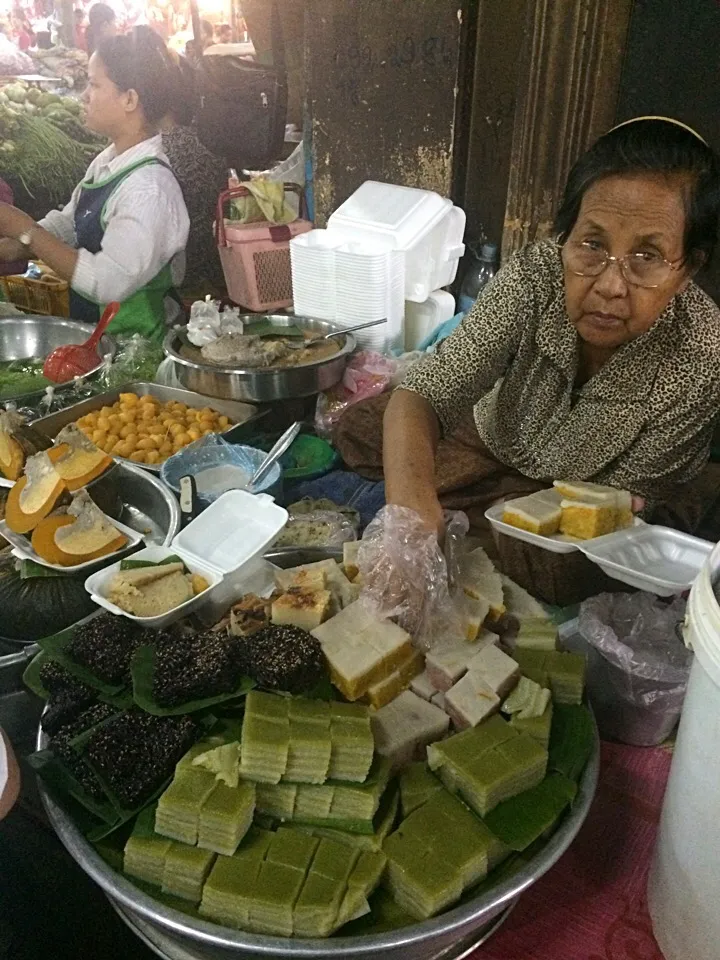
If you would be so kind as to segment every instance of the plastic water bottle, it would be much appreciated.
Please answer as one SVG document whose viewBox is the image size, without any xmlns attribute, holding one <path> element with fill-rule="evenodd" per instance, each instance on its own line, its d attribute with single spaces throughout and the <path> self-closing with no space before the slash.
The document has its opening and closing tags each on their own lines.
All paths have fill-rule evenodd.
<svg viewBox="0 0 720 960">
<path fill-rule="evenodd" d="M 471 263 L 462 282 L 458 304 L 459 311 L 469 312 L 483 288 L 496 273 L 498 265 L 498 249 L 495 243 L 482 243 L 479 254 L 473 251 L 475 261 Z"/>
</svg>

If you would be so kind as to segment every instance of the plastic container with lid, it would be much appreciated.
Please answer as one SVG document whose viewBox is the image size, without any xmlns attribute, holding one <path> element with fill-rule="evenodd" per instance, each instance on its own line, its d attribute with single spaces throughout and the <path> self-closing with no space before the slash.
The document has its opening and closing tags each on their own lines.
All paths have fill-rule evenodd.
<svg viewBox="0 0 720 960">
<path fill-rule="evenodd" d="M 112 613 L 127 617 L 146 627 L 161 629 L 192 612 L 198 607 L 213 600 L 213 590 L 233 579 L 239 582 L 287 523 L 288 514 L 266 494 L 255 495 L 239 490 L 231 490 L 222 495 L 175 537 L 169 547 L 149 547 L 134 554 L 132 560 L 145 560 L 157 563 L 173 555 L 181 559 L 190 573 L 197 573 L 206 578 L 210 586 L 204 591 L 169 611 L 154 617 L 137 617 L 128 613 L 106 599 L 112 580 L 120 569 L 120 562 L 91 575 L 84 583 L 94 602 Z"/>
<path fill-rule="evenodd" d="M 720 548 L 718 544 L 706 561 L 691 591 L 686 615 L 685 640 L 695 654 L 675 747 L 648 886 L 648 901 L 654 934 L 666 960 L 717 960 L 720 950 L 720 872 L 717 867 L 720 847 L 720 653 L 720 607 L 713 587 L 720 579 Z"/>
<path fill-rule="evenodd" d="M 713 546 L 710 542 L 664 526 L 647 524 L 637 518 L 633 527 L 592 539 L 583 541 L 561 535 L 547 536 L 523 530 L 503 521 L 504 504 L 500 503 L 492 506 L 484 514 L 497 532 L 558 554 L 568 554 L 580 551 L 612 578 L 642 590 L 667 597 L 686 592 L 691 588 Z"/>
<path fill-rule="evenodd" d="M 449 292 L 442 290 L 436 290 L 431 293 L 427 300 L 422 303 L 406 302 L 405 307 L 404 332 L 404 346 L 406 352 L 417 350 L 422 342 L 438 327 L 454 316 L 456 308 L 454 297 Z"/>
<path fill-rule="evenodd" d="M 463 239 L 466 219 L 464 211 L 450 201 L 431 191 L 367 180 L 328 219 L 328 232 L 341 231 L 377 243 L 385 243 L 390 249 L 405 252 L 405 299 L 420 303 L 426 301 L 432 291 L 448 285 L 455 279 L 459 261 L 465 250 Z"/>
</svg>

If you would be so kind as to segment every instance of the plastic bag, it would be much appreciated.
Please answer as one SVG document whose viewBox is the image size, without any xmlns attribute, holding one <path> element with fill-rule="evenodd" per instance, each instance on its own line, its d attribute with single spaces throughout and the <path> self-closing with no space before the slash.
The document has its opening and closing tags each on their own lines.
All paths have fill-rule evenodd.
<svg viewBox="0 0 720 960">
<path fill-rule="evenodd" d="M 580 606 L 579 632 L 590 648 L 587 685 L 602 734 L 631 744 L 650 745 L 662 742 L 671 732 L 681 712 L 693 656 L 678 634 L 685 615 L 685 601 L 679 597 L 667 604 L 648 592 L 632 594 L 602 594 L 586 601 Z"/>
<path fill-rule="evenodd" d="M 326 392 L 319 394 L 316 407 L 315 428 L 318 435 L 330 440 L 334 426 L 346 409 L 356 403 L 380 395 L 391 387 L 397 367 L 396 361 L 377 353 L 361 351 L 352 358 L 347 365 L 341 382 Z"/>
<path fill-rule="evenodd" d="M 462 621 L 459 609 L 451 594 L 451 584 L 457 574 L 451 569 L 448 574 L 448 561 L 442 551 L 435 533 L 427 527 L 415 511 L 395 505 L 386 505 L 366 528 L 358 551 L 358 564 L 362 585 L 361 601 L 379 618 L 393 619 L 410 634 L 415 645 L 422 650 L 429 650 L 462 636 Z M 446 549 L 454 567 L 460 552 L 459 545 L 468 530 L 467 516 L 457 512 L 450 517 L 446 534 Z"/>
<path fill-rule="evenodd" d="M 293 515 L 289 508 L 290 517 L 285 528 L 274 542 L 274 547 L 295 547 L 302 548 L 341 547 L 343 543 L 357 540 L 356 530 L 347 516 L 337 511 L 314 511 Z"/>
<path fill-rule="evenodd" d="M 195 346 L 201 347 L 213 342 L 221 336 L 228 334 L 242 334 L 244 330 L 244 325 L 238 308 L 227 308 L 221 311 L 219 302 L 208 297 L 204 300 L 194 302 L 191 307 L 190 317 L 186 330 L 188 340 Z"/>
<path fill-rule="evenodd" d="M 164 357 L 162 346 L 139 335 L 135 334 L 129 337 L 116 337 L 116 352 L 113 362 L 108 362 L 97 381 L 106 389 L 113 389 L 129 382 L 153 382 L 158 368 Z"/>
</svg>

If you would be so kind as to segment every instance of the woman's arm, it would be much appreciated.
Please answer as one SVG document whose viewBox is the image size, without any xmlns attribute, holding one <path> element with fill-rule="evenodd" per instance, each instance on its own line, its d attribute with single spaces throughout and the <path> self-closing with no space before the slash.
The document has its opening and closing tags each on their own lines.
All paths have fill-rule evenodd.
<svg viewBox="0 0 720 960">
<path fill-rule="evenodd" d="M 503 375 L 517 350 L 524 332 L 537 321 L 535 268 L 522 251 L 505 266 L 485 289 L 466 318 L 438 349 L 412 369 L 390 401 L 385 412 L 383 461 L 388 503 L 409 507 L 418 512 L 432 529 L 443 530 L 442 510 L 436 493 L 434 459 L 441 432 L 450 433 L 460 421 Z"/>
<path fill-rule="evenodd" d="M 8 204 L 0 204 L 0 235 L 6 239 L 0 240 L 0 259 L 7 261 L 26 259 L 30 256 L 41 260 L 54 270 L 57 275 L 68 282 L 72 280 L 78 255 L 77 250 L 45 229 L 24 212 Z M 27 236 L 31 239 L 28 247 L 19 242 L 20 236 Z"/>
<path fill-rule="evenodd" d="M 412 509 L 419 514 L 428 527 L 438 532 L 440 538 L 444 532 L 443 512 L 436 491 L 434 458 L 440 434 L 439 420 L 430 403 L 420 395 L 399 388 L 393 395 L 386 409 L 384 418 L 383 457 L 387 502 Z"/>
</svg>

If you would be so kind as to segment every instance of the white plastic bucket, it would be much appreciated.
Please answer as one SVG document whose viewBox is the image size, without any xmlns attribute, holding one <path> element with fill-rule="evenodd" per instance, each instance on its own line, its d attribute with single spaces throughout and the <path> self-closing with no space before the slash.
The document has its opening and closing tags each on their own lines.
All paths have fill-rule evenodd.
<svg viewBox="0 0 720 960">
<path fill-rule="evenodd" d="M 717 960 L 720 956 L 720 609 L 711 585 L 720 577 L 720 543 L 705 563 L 691 591 L 687 609 L 686 640 L 694 650 L 695 656 L 680 724 L 648 887 L 648 898 L 654 933 L 666 960 Z"/>
</svg>

